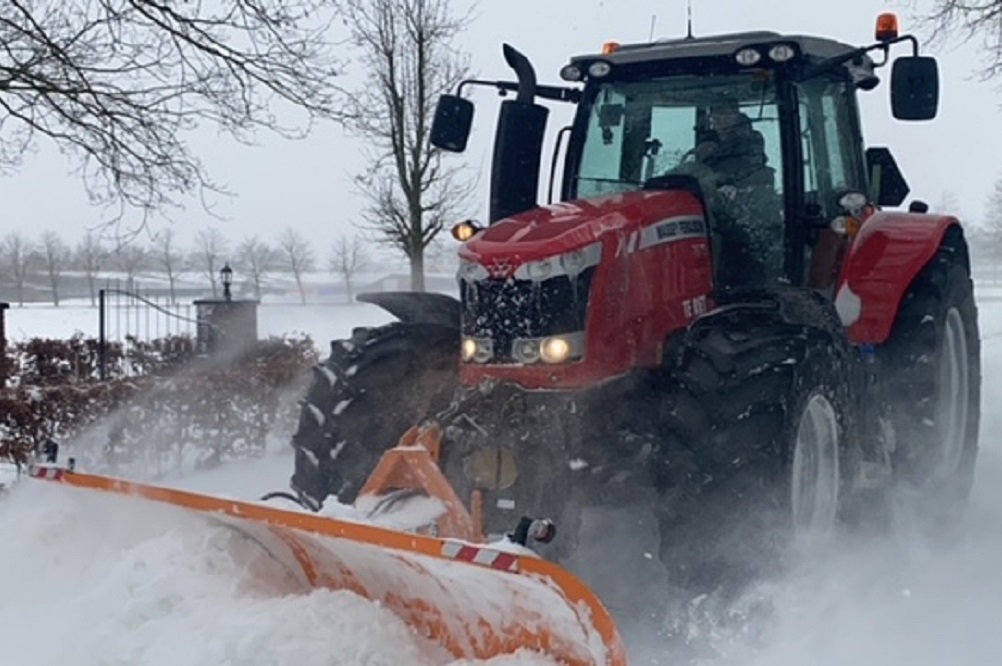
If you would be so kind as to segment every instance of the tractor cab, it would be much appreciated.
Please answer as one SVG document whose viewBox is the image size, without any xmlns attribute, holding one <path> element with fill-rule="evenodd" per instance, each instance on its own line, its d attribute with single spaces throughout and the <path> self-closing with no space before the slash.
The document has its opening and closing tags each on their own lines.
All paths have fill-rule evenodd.
<svg viewBox="0 0 1002 666">
<path fill-rule="evenodd" d="M 599 53 L 574 57 L 560 72 L 562 78 L 577 87 L 537 86 L 529 60 L 507 45 L 504 53 L 520 82 L 484 82 L 519 95 L 503 103 L 497 129 L 492 177 L 491 222 L 535 208 L 547 109 L 535 101 L 539 98 L 576 103 L 574 122 L 559 135 L 567 141 L 560 191 L 562 201 L 589 200 L 637 191 L 688 190 L 701 201 L 709 223 L 717 288 L 781 281 L 830 291 L 837 279 L 839 247 L 858 220 L 866 216 L 871 204 L 897 207 L 909 190 L 887 149 L 864 150 L 855 91 L 873 89 L 878 83 L 875 69 L 887 63 L 891 44 L 911 40 L 914 54 L 895 59 L 891 95 L 895 117 L 907 120 L 931 119 L 936 113 L 938 86 L 935 60 L 917 55 L 917 43 L 912 36 L 899 36 L 893 14 L 879 17 L 875 44 L 861 48 L 817 37 L 754 32 L 626 45 L 607 43 Z M 433 131 L 433 143 L 447 150 L 463 149 L 473 116 L 472 104 L 458 95 L 442 98 Z"/>
</svg>

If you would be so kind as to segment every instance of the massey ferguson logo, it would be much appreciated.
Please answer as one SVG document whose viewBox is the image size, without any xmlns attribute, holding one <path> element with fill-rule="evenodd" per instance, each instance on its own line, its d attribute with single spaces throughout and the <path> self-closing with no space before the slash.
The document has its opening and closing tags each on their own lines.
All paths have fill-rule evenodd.
<svg viewBox="0 0 1002 666">
<path fill-rule="evenodd" d="M 685 236 L 703 235 L 704 231 L 704 224 L 702 218 L 684 218 L 682 219 L 665 222 L 660 224 L 655 227 L 657 240 L 667 240 Z"/>
<path fill-rule="evenodd" d="M 494 260 L 486 265 L 486 268 L 491 278 L 503 278 L 511 276 L 514 271 L 514 266 L 511 261 L 503 260 Z"/>
<path fill-rule="evenodd" d="M 669 218 L 643 228 L 640 232 L 639 250 L 641 250 L 665 243 L 669 243 L 703 237 L 706 235 L 706 224 L 704 218 L 700 216 L 687 215 Z"/>
</svg>

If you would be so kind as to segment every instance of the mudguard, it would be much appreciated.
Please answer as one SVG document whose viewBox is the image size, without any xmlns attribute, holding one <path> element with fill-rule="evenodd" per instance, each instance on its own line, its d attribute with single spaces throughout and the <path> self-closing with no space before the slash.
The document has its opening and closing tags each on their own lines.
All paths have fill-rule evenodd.
<svg viewBox="0 0 1002 666">
<path fill-rule="evenodd" d="M 206 514 L 210 519 L 247 535 L 309 586 L 351 591 L 392 610 L 419 634 L 437 641 L 459 659 L 488 659 L 522 649 L 538 651 L 572 666 L 598 665 L 625 666 L 625 649 L 612 618 L 596 596 L 572 574 L 553 564 L 529 555 L 462 542 L 394 531 L 367 524 L 106 477 L 45 465 L 30 469 L 31 478 L 77 487 L 145 498 Z"/>
<path fill-rule="evenodd" d="M 456 329 L 460 328 L 460 302 L 451 296 L 432 292 L 370 292 L 357 295 L 357 301 L 379 306 L 405 323 L 416 323 L 435 324 Z"/>
<path fill-rule="evenodd" d="M 858 344 L 880 344 L 889 338 L 901 302 L 910 284 L 936 253 L 948 228 L 960 225 L 957 219 L 950 216 L 889 212 L 878 212 L 866 220 L 851 246 L 842 271 L 843 276 L 834 302 L 851 341 Z"/>
</svg>

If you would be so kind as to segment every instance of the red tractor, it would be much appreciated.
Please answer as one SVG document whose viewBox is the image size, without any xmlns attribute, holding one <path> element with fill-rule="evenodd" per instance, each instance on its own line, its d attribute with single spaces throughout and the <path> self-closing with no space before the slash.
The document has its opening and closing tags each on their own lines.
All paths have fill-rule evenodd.
<svg viewBox="0 0 1002 666">
<path fill-rule="evenodd" d="M 459 298 L 421 293 L 372 294 L 360 299 L 390 310 L 400 321 L 335 341 L 307 396 L 295 440 L 296 463 L 292 486 L 306 505 L 317 509 L 329 495 L 350 503 L 381 455 L 412 425 L 434 418 L 443 431 L 440 466 L 461 497 L 481 492 L 486 532 L 503 534 L 524 515 L 553 518 L 558 533 L 542 552 L 557 559 L 575 550 L 583 508 L 654 497 L 663 561 L 678 580 L 700 583 L 719 577 L 723 567 L 756 566 L 800 535 L 824 533 L 878 512 L 890 495 L 906 498 L 934 528 L 954 524 L 970 492 L 977 449 L 980 388 L 979 335 L 966 240 L 956 217 L 930 213 L 919 200 L 897 212 L 909 190 L 887 148 L 864 148 L 856 95 L 877 86 L 876 68 L 889 63 L 891 46 L 908 41 L 912 53 L 893 60 L 890 101 L 896 119 L 922 121 L 936 116 L 938 68 L 910 35 L 899 36 L 893 15 L 880 16 L 875 44 L 858 48 L 825 38 L 755 32 L 627 45 L 607 44 L 600 53 L 575 57 L 560 72 L 567 86 L 539 86 L 529 60 L 507 45 L 503 52 L 518 81 L 467 81 L 440 102 L 430 140 L 442 150 L 462 151 L 472 128 L 473 104 L 461 96 L 466 85 L 485 84 L 516 96 L 502 103 L 495 138 L 488 227 L 459 224 Z M 551 187 L 563 156 L 559 203 L 538 204 L 540 166 L 548 112 L 537 99 L 576 105 L 573 123 L 562 129 L 552 158 Z"/>
</svg>

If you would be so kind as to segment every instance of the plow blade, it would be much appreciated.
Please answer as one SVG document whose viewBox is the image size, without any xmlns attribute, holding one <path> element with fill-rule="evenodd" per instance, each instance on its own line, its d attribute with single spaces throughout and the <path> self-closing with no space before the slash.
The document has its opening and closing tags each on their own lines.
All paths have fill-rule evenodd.
<svg viewBox="0 0 1002 666">
<path fill-rule="evenodd" d="M 350 591 L 392 610 L 420 635 L 436 640 L 457 658 L 487 659 L 522 649 L 535 650 L 569 665 L 626 665 L 625 649 L 611 616 L 591 590 L 566 570 L 536 557 L 460 542 L 407 533 L 318 515 L 72 471 L 57 467 L 37 466 L 29 473 L 33 479 L 142 498 L 200 512 L 254 540 L 309 586 Z"/>
</svg>

